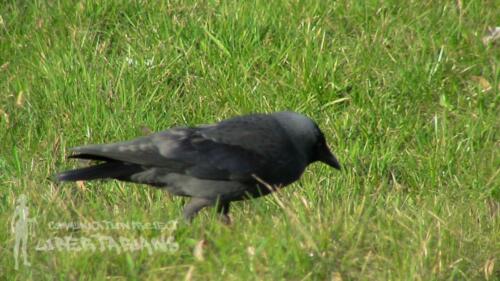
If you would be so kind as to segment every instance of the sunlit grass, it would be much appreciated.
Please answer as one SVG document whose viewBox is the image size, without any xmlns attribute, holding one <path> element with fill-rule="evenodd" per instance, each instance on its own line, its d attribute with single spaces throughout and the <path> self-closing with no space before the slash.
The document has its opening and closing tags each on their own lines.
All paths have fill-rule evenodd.
<svg viewBox="0 0 500 281">
<path fill-rule="evenodd" d="M 487 26 L 499 25 L 500 11 L 493 1 L 366 1 L 352 2 L 304 1 L 259 1 L 238 3 L 229 1 L 178 1 L 88 2 L 43 1 L 39 2 L 11 2 L 0 5 L 0 172 L 0 208 L 2 252 L 0 278 L 10 280 L 98 279 L 213 280 L 498 280 L 500 273 L 500 206 L 499 105 L 500 55 L 498 43 L 485 46 L 480 39 Z M 144 186 L 111 182 L 57 185 L 50 179 L 54 173 L 79 164 L 65 160 L 68 147 L 91 143 L 113 142 L 140 136 L 146 127 L 155 132 L 169 127 L 211 123 L 240 113 L 292 110 L 307 114 L 318 121 L 344 168 L 340 173 L 319 164 L 311 165 L 301 180 L 272 197 L 233 204 L 231 227 L 220 225 L 212 209 L 205 211 L 190 225 L 180 223 L 174 234 L 180 249 L 174 253 L 122 252 L 34 251 L 35 242 L 61 236 L 87 237 L 93 231 L 68 231 L 51 229 L 50 222 L 109 221 L 169 222 L 179 218 L 184 200 Z M 31 266 L 14 270 L 14 237 L 9 228 L 19 194 L 26 194 L 33 223 L 28 252 Z M 113 236 L 154 238 L 161 234 L 156 230 L 108 230 L 98 232 Z"/>
</svg>

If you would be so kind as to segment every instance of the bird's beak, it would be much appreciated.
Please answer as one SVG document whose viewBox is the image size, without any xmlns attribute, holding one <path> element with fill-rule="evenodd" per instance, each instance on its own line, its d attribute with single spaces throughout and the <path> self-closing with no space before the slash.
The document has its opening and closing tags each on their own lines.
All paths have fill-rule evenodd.
<svg viewBox="0 0 500 281">
<path fill-rule="evenodd" d="M 339 170 L 341 169 L 341 165 L 340 164 L 334 155 L 330 152 L 328 148 L 327 148 L 325 152 L 320 154 L 321 155 L 319 161 L 320 161 L 334 168 Z"/>
</svg>

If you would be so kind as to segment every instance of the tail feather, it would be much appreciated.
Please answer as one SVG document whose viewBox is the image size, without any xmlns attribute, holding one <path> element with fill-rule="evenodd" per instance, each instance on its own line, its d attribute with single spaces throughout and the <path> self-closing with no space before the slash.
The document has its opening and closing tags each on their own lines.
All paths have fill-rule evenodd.
<svg viewBox="0 0 500 281">
<path fill-rule="evenodd" d="M 117 161 L 107 162 L 100 164 L 84 168 L 77 169 L 66 171 L 55 176 L 58 181 L 77 181 L 90 180 L 112 178 L 117 178 L 124 179 L 128 178 L 133 174 L 141 171 L 144 169 L 139 165 L 126 163 Z"/>
<path fill-rule="evenodd" d="M 67 157 L 70 159 L 79 159 L 88 160 L 105 161 L 115 162 L 119 161 L 108 157 L 91 154 L 74 154 Z M 122 161 L 121 163 L 123 163 Z"/>
</svg>

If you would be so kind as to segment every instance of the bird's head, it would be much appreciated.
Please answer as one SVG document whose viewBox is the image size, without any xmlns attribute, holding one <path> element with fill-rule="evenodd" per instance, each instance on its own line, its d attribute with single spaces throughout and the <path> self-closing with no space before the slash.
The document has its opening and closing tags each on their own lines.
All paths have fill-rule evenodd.
<svg viewBox="0 0 500 281">
<path fill-rule="evenodd" d="M 322 162 L 336 169 L 342 169 L 334 154 L 330 151 L 323 133 L 318 126 L 312 119 L 300 114 L 292 112 L 279 112 L 273 114 L 278 121 L 283 127 L 291 138 L 291 140 L 295 146 L 305 157 L 311 163 L 318 161 Z"/>
</svg>

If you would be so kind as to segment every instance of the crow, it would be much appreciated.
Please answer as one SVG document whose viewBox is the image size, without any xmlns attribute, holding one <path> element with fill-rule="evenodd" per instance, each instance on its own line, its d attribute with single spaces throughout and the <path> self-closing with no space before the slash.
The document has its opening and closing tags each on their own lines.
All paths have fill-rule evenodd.
<svg viewBox="0 0 500 281">
<path fill-rule="evenodd" d="M 95 165 L 63 172 L 55 176 L 58 181 L 81 181 L 101 179 L 115 179 L 123 181 L 145 184 L 164 189 L 174 195 L 192 198 L 183 211 L 184 218 L 191 221 L 202 208 L 215 205 L 223 222 L 229 222 L 229 208 L 231 202 L 263 196 L 298 180 L 308 165 L 318 161 L 340 170 L 341 166 L 328 147 L 323 133 L 313 120 L 303 115 L 292 112 L 276 112 L 269 114 L 252 114 L 230 118 L 215 124 L 196 127 L 177 127 L 128 141 L 109 144 L 89 145 L 72 148 L 73 153 L 69 158 L 85 159 L 98 161 Z"/>
</svg>

